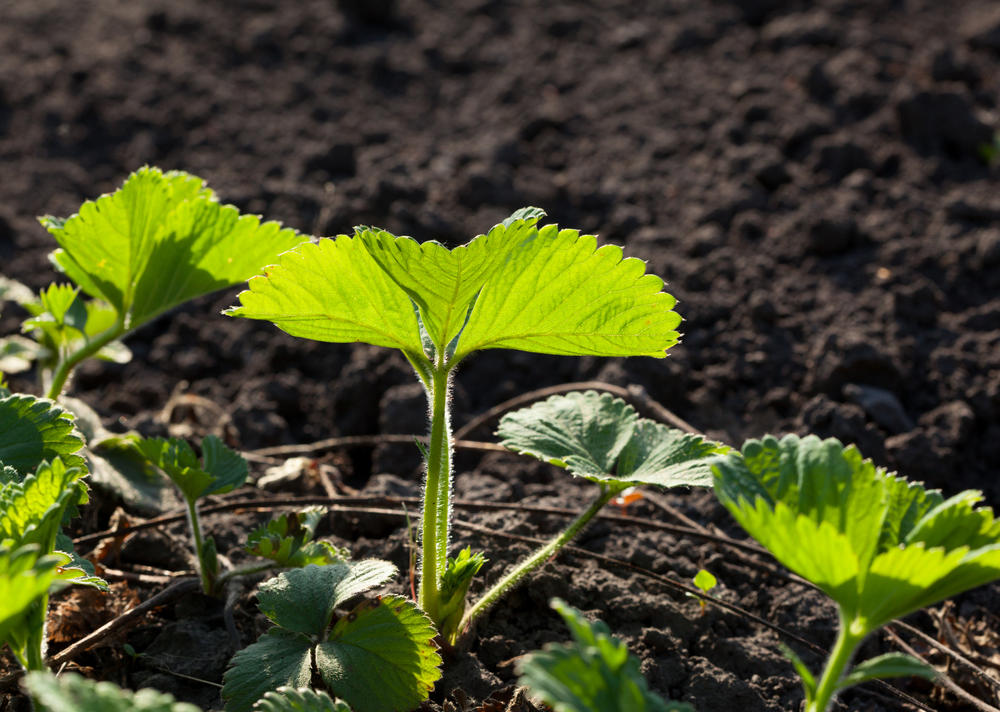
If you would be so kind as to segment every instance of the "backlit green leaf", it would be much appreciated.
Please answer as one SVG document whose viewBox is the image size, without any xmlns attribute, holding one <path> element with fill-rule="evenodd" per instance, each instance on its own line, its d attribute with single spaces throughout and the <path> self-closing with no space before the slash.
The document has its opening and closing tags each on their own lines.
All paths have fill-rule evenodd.
<svg viewBox="0 0 1000 712">
<path fill-rule="evenodd" d="M 277 263 L 266 268 L 263 274 L 249 280 L 248 289 L 239 294 L 241 305 L 225 310 L 227 315 L 272 321 L 278 327 L 292 335 L 321 341 L 346 343 L 361 342 L 396 348 L 408 353 L 420 355 L 423 351 L 414 306 L 408 296 L 378 265 L 365 248 L 360 238 L 340 236 L 335 239 L 322 239 L 317 243 L 306 243 L 280 256 Z"/>
<path fill-rule="evenodd" d="M 70 466 L 84 466 L 84 460 L 78 453 L 84 445 L 83 439 L 75 429 L 72 417 L 62 408 L 50 400 L 22 394 L 13 394 L 0 398 L 0 462 L 19 471 L 22 475 L 34 471 L 42 461 L 60 457 Z"/>
<path fill-rule="evenodd" d="M 1000 577 L 1000 525 L 989 508 L 974 508 L 981 497 L 978 492 L 964 492 L 948 500 L 874 467 L 852 447 L 845 447 L 834 439 L 788 436 L 779 441 L 772 437 L 746 442 L 742 454 L 732 454 L 713 462 L 717 496 L 743 527 L 787 566 L 819 586 L 838 603 L 847 620 L 859 630 L 869 632 L 894 619 Z"/>
<path fill-rule="evenodd" d="M 22 482 L 10 482 L 0 486 L 0 540 L 9 539 L 18 544 L 38 544 L 42 556 L 54 552 L 58 532 L 65 513 L 72 510 L 79 503 L 86 501 L 86 491 L 82 482 L 85 472 L 77 467 L 68 467 L 58 458 L 54 458 L 51 463 L 43 462 L 34 474 L 28 475 Z"/>
<path fill-rule="evenodd" d="M 382 230 L 361 229 L 358 236 L 378 264 L 406 293 L 419 308 L 423 324 L 438 350 L 443 350 L 459 332 L 465 323 L 471 304 L 485 283 L 514 250 L 518 249 L 524 241 L 536 233 L 534 226 L 541 215 L 525 220 L 516 220 L 496 226 L 485 235 L 480 235 L 468 243 L 450 250 L 434 240 L 420 243 L 408 237 L 396 237 Z"/>
<path fill-rule="evenodd" d="M 153 689 L 144 689 L 134 692 L 122 689 L 110 682 L 89 680 L 75 673 L 63 673 L 59 677 L 47 672 L 30 672 L 26 677 L 24 685 L 45 712 L 200 712 L 199 708 L 188 703 L 178 702 L 170 695 Z"/>
<path fill-rule="evenodd" d="M 334 694 L 348 702 L 354 712 L 393 712 L 413 709 L 426 699 L 440 676 L 441 659 L 434 640 L 438 633 L 431 621 L 414 603 L 398 596 L 385 596 L 363 602 L 336 622 L 327 640 L 316 647 L 316 663 L 323 681 Z"/>
<path fill-rule="evenodd" d="M 179 171 L 164 173 L 155 168 L 143 168 L 132 174 L 119 190 L 83 204 L 78 213 L 66 219 L 42 218 L 43 222 L 61 246 L 52 256 L 57 265 L 88 294 L 112 305 L 127 328 L 135 328 L 177 304 L 247 279 L 280 253 L 303 241 L 293 230 L 283 230 L 275 223 L 261 223 L 257 216 L 241 216 L 236 208 L 219 204 L 200 178 Z"/>
<path fill-rule="evenodd" d="M 26 622 L 25 612 L 31 605 L 45 596 L 55 577 L 57 567 L 63 559 L 57 556 L 41 556 L 39 545 L 34 544 L 12 549 L 0 545 L 0 646 L 4 643 L 12 629 L 23 627 Z"/>
<path fill-rule="evenodd" d="M 676 300 L 662 290 L 663 281 L 645 272 L 645 263 L 635 258 L 622 259 L 622 249 L 611 244 L 598 248 L 596 238 L 549 224 L 521 243 L 484 284 L 454 353 L 456 360 L 480 349 L 507 348 L 550 354 L 613 356 L 664 356 L 666 350 L 677 343 L 680 316 L 672 310 Z"/>
<path fill-rule="evenodd" d="M 225 701 L 225 712 L 248 712 L 256 702 L 266 693 L 284 686 L 303 688 L 310 686 L 312 677 L 311 656 L 313 642 L 305 635 L 275 626 L 261 636 L 256 642 L 237 652 L 232 659 L 223 679 L 222 697 Z"/>
</svg>

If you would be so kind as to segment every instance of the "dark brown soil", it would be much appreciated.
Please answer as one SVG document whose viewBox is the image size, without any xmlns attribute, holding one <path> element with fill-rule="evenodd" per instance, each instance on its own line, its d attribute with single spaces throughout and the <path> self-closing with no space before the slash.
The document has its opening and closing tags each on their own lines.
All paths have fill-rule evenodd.
<svg viewBox="0 0 1000 712">
<path fill-rule="evenodd" d="M 246 2 L 33 0 L 0 7 L 0 251 L 4 273 L 39 288 L 54 278 L 45 256 L 54 244 L 33 216 L 68 214 L 145 163 L 191 171 L 207 179 L 224 200 L 312 234 L 347 233 L 354 224 L 374 224 L 422 239 L 461 243 L 525 204 L 544 207 L 554 222 L 592 232 L 646 260 L 678 298 L 685 337 L 666 360 L 571 359 L 493 351 L 467 362 L 455 388 L 456 425 L 527 389 L 588 379 L 641 386 L 655 399 L 711 435 L 733 443 L 771 431 L 813 432 L 857 443 L 875 461 L 950 492 L 973 486 L 1000 504 L 1000 163 L 986 152 L 1000 123 L 1000 15 L 996 3 L 917 0 L 676 0 L 661 3 L 464 0 Z M 403 358 L 386 350 L 298 341 L 267 325 L 221 318 L 237 289 L 184 307 L 131 336 L 129 365 L 87 364 L 71 390 L 98 409 L 109 427 L 164 432 L 157 418 L 173 393 L 203 396 L 231 415 L 229 434 L 242 449 L 307 442 L 336 435 L 421 432 L 425 405 Z M 567 634 L 546 603 L 555 594 L 606 621 L 640 657 L 652 688 L 707 712 L 796 710 L 801 693 L 773 633 L 733 614 L 707 610 L 638 573 L 567 553 L 512 595 L 482 623 L 471 646 L 456 655 L 434 699 L 458 686 L 476 701 L 514 682 L 517 656 Z M 835 613 L 819 594 L 751 566 L 732 550 L 602 521 L 576 545 L 684 581 L 704 566 L 719 575 L 721 596 L 824 646 L 831 641 Z M 218 681 L 232 651 L 220 603 L 190 598 L 130 633 L 128 642 L 149 657 L 128 660 L 117 647 L 80 660 L 92 676 L 164 689 L 209 708 L 220 705 L 216 688 L 174 676 L 178 672 Z M 580 507 L 591 493 L 559 472 L 506 454 L 458 457 L 457 495 L 469 499 Z M 416 494 L 420 480 L 414 447 L 386 446 L 333 453 L 345 481 L 367 493 Z M 406 536 L 397 518 L 337 518 L 331 530 L 356 552 L 406 564 Z M 459 518 L 505 532 L 540 537 L 556 530 L 557 516 L 461 512 Z M 673 493 L 665 500 L 702 524 L 737 531 L 707 492 Z M 487 582 L 528 545 L 456 530 L 456 539 L 488 551 Z M 131 562 L 185 569 L 185 557 L 147 544 L 184 536 L 180 528 L 136 543 Z M 1000 605 L 1000 585 L 964 596 L 956 615 L 978 626 Z M 874 687 L 844 697 L 851 710 L 912 710 Z M 211 518 L 207 525 L 233 550 L 252 523 L 245 515 Z M 933 710 L 970 710 L 942 692 L 904 681 L 898 685 Z M 247 593 L 235 619 L 245 646 L 261 628 Z M 104 527 L 112 502 L 98 492 L 89 527 Z M 631 510 L 639 517 L 669 521 L 663 510 L 646 501 Z M 19 314 L 5 310 L 5 332 L 17 329 Z M 34 390 L 31 380 L 13 377 L 13 387 Z M 865 653 L 890 648 L 880 638 Z"/>
</svg>

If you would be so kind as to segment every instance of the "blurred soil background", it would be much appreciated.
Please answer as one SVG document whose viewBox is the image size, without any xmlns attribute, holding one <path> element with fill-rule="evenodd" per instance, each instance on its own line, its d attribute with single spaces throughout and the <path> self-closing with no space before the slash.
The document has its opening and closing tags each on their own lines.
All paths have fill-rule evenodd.
<svg viewBox="0 0 1000 712">
<path fill-rule="evenodd" d="M 187 170 L 206 179 L 224 201 L 314 235 L 333 235 L 367 223 L 412 237 L 461 244 L 526 204 L 545 208 L 551 221 L 597 234 L 647 262 L 679 300 L 684 338 L 666 360 L 549 357 L 498 351 L 476 356 L 459 372 L 455 390 L 456 425 L 525 390 L 586 379 L 642 386 L 650 396 L 710 435 L 734 444 L 768 432 L 811 432 L 855 443 L 876 462 L 951 493 L 973 486 L 1000 503 L 1000 4 L 986 0 L 708 0 L 559 2 L 483 0 L 116 1 L 6 0 L 0 8 L 0 272 L 40 289 L 55 277 L 45 257 L 54 245 L 34 216 L 67 215 L 144 164 Z M 219 317 L 238 289 L 174 311 L 128 338 L 135 357 L 129 365 L 87 364 L 72 388 L 116 429 L 161 430 L 170 395 L 199 395 L 225 412 L 230 442 L 246 450 L 344 435 L 423 432 L 425 404 L 403 357 L 386 350 L 292 340 L 269 325 Z M 800 691 L 771 634 L 721 611 L 707 614 L 646 582 L 568 556 L 496 610 L 462 665 L 473 700 L 513 681 L 515 656 L 566 633 L 544 604 L 555 594 L 602 617 L 640 653 L 654 689 L 712 710 L 793 710 Z M 648 532 L 638 536 L 600 523 L 579 544 L 685 579 L 706 564 L 720 567 L 723 596 L 828 644 L 835 622 L 822 598 L 740 566 L 734 554 Z M 508 455 L 458 458 L 458 495 L 468 498 L 567 504 L 565 476 Z M 367 492 L 415 493 L 420 478 L 414 447 L 386 446 L 337 454 L 344 480 Z M 393 522 L 343 524 L 337 532 L 358 551 L 405 561 L 405 533 Z M 696 520 L 736 531 L 708 495 L 682 493 L 669 499 Z M 960 620 L 978 622 L 1000 598 L 997 586 L 962 599 Z M 864 692 L 847 699 L 850 710 L 907 710 L 915 708 Z M 544 534 L 545 522 L 477 517 L 495 528 Z M 938 710 L 967 709 L 929 689 L 909 689 Z M 176 683 L 175 693 L 211 706 L 211 694 Z M 7 307 L 2 327 L 13 332 L 23 315 Z M 13 387 L 33 391 L 31 379 L 14 376 Z M 120 682 L 142 683 L 139 673 L 122 672 Z M 639 514 L 663 516 L 647 503 Z"/>
</svg>

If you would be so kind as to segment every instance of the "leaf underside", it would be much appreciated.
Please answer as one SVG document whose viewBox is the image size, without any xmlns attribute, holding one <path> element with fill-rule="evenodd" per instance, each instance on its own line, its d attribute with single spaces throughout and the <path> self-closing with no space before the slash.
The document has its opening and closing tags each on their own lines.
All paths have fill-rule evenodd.
<svg viewBox="0 0 1000 712">
<path fill-rule="evenodd" d="M 836 440 L 788 435 L 779 441 L 772 436 L 746 442 L 741 453 L 731 454 L 712 463 L 717 496 L 743 527 L 788 567 L 820 587 L 837 602 L 849 619 L 856 619 L 869 631 L 901 616 L 1000 577 L 1000 525 L 989 508 L 974 508 L 981 497 L 978 492 L 964 492 L 946 501 L 937 493 L 877 469 L 852 446 L 846 448 Z"/>
<path fill-rule="evenodd" d="M 502 444 L 511 449 L 566 468 L 573 474 L 601 483 L 612 483 L 620 487 L 642 484 L 664 486 L 711 486 L 710 457 L 729 451 L 727 447 L 640 417 L 623 399 L 588 391 L 555 396 L 504 416 L 497 431 Z"/>
<path fill-rule="evenodd" d="M 193 298 L 238 283 L 250 277 L 280 253 L 302 242 L 303 237 L 272 222 L 262 224 L 257 216 L 241 215 L 235 207 L 219 204 L 200 178 L 178 171 L 164 173 L 155 168 L 143 168 L 132 174 L 118 191 L 83 204 L 78 213 L 66 219 L 42 218 L 43 223 L 61 246 L 52 256 L 57 266 L 89 295 L 108 302 L 132 329 L 176 305 Z"/>
<path fill-rule="evenodd" d="M 369 228 L 359 228 L 355 237 L 341 236 L 302 246 L 286 254 L 262 276 L 254 277 L 239 298 L 242 305 L 226 310 L 228 315 L 268 320 L 293 335 L 329 342 L 364 342 L 398 349 L 428 359 L 420 333 L 421 323 L 438 351 L 446 348 L 457 337 L 454 361 L 483 348 L 508 348 L 550 354 L 616 356 L 662 356 L 678 339 L 679 316 L 672 309 L 676 300 L 662 290 L 663 280 L 646 273 L 643 261 L 623 258 L 620 247 L 597 247 L 596 238 L 552 225 L 537 229 L 537 213 L 525 212 L 522 217 L 497 226 L 463 246 L 450 250 L 434 242 L 420 243 Z"/>
</svg>

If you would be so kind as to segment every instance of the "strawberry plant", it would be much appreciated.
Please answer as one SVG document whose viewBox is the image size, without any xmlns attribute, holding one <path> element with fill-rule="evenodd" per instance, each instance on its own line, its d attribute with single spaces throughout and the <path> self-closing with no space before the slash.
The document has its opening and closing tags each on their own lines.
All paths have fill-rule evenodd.
<svg viewBox="0 0 1000 712">
<path fill-rule="evenodd" d="M 433 641 L 437 633 L 429 619 L 411 602 L 395 595 L 364 599 L 346 613 L 338 614 L 337 609 L 359 594 L 384 583 L 397 572 L 392 564 L 373 559 L 322 566 L 311 565 L 283 573 L 261 585 L 257 595 L 259 608 L 276 625 L 233 657 L 224 679 L 223 695 L 227 712 L 248 712 L 265 694 L 283 687 L 309 688 L 315 680 L 357 712 L 393 712 L 412 709 L 425 699 L 440 675 L 441 658 Z"/>
<path fill-rule="evenodd" d="M 785 565 L 820 588 L 838 604 L 839 634 L 819 679 L 792 653 L 791 659 L 803 682 L 808 712 L 825 712 L 838 692 L 864 681 L 888 677 L 933 674 L 922 662 L 893 652 L 850 666 L 855 651 L 865 638 L 892 620 L 1000 577 L 1000 523 L 989 508 L 975 508 L 982 495 L 968 490 L 950 498 L 877 468 L 854 448 L 834 440 L 790 435 L 778 440 L 773 437 L 747 441 L 740 452 L 718 458 L 712 465 L 717 496 L 739 523 Z"/>
<path fill-rule="evenodd" d="M 46 393 L 51 399 L 60 396 L 73 369 L 87 358 L 103 354 L 112 357 L 108 347 L 142 325 L 183 302 L 245 280 L 277 254 L 301 242 L 303 237 L 272 222 L 263 223 L 255 216 L 241 215 L 235 207 L 221 204 L 201 178 L 179 171 L 164 172 L 146 167 L 134 172 L 116 192 L 84 203 L 76 214 L 64 219 L 47 216 L 40 220 L 60 245 L 52 255 L 52 261 L 77 287 L 58 286 L 45 289 L 24 328 L 37 333 L 46 355 L 40 362 Z M 96 301 L 83 301 L 81 293 Z"/>
<path fill-rule="evenodd" d="M 623 400 L 609 395 L 589 391 L 558 395 L 504 416 L 497 432 L 503 445 L 517 452 L 529 455 L 566 469 L 572 474 L 597 483 L 599 491 L 592 504 L 563 531 L 492 586 L 467 613 L 459 628 L 464 629 L 518 581 L 550 558 L 577 535 L 606 504 L 637 484 L 664 487 L 711 485 L 710 457 L 730 451 L 728 447 L 638 416 L 634 408 Z"/>
<path fill-rule="evenodd" d="M 639 662 L 621 641 L 613 636 L 602 621 L 588 622 L 580 612 L 559 599 L 553 599 L 550 604 L 564 619 L 574 639 L 573 643 L 546 646 L 544 650 L 529 654 L 520 664 L 520 684 L 526 686 L 556 712 L 695 712 L 689 704 L 666 701 L 648 689 L 646 681 L 640 673 Z"/>
<path fill-rule="evenodd" d="M 77 506 L 87 501 L 87 491 L 83 481 L 87 473 L 84 460 L 79 453 L 83 443 L 69 414 L 49 400 L 16 394 L 0 396 L 0 548 L 3 552 L 1 581 L 14 591 L 0 603 L 1 633 L 0 642 L 6 643 L 22 666 L 32 671 L 44 668 L 45 626 L 50 584 L 61 581 L 104 588 L 107 584 L 91 575 L 94 570 L 73 554 L 72 543 L 62 536 L 60 528 L 64 520 L 76 513 Z"/>
<path fill-rule="evenodd" d="M 201 443 L 202 456 L 200 460 L 187 441 L 176 438 L 151 438 L 138 440 L 134 446 L 147 460 L 163 472 L 179 489 L 187 506 L 187 517 L 193 541 L 193 549 L 204 592 L 208 595 L 218 595 L 221 585 L 235 576 L 258 572 L 274 566 L 299 567 L 311 563 L 320 565 L 334 563 L 346 558 L 346 552 L 339 551 L 329 543 L 313 541 L 317 526 L 325 512 L 323 508 L 314 508 L 292 516 L 282 515 L 248 536 L 247 552 L 272 560 L 271 563 L 221 571 L 215 544 L 213 538 L 204 536 L 198 510 L 198 500 L 208 495 L 228 492 L 244 483 L 248 474 L 248 465 L 245 459 L 224 445 L 218 437 L 209 434 Z"/>
<path fill-rule="evenodd" d="M 464 597 L 478 565 L 456 556 L 449 565 L 449 522 L 451 511 L 452 451 L 449 390 L 457 366 L 478 350 L 504 348 L 559 355 L 638 356 L 662 357 L 678 340 L 679 315 L 672 310 L 676 299 L 662 291 L 663 280 L 646 272 L 643 261 L 623 257 L 619 246 L 598 246 L 595 237 L 553 225 L 537 226 L 545 212 L 526 207 L 467 244 L 450 250 L 435 241 L 421 243 L 371 227 L 358 227 L 353 235 L 304 244 L 286 253 L 249 282 L 248 289 L 240 294 L 240 305 L 225 311 L 231 316 L 268 320 L 291 335 L 329 342 L 361 342 L 398 349 L 408 360 L 427 393 L 430 417 L 421 530 L 420 603 L 447 640 L 454 641 L 459 632 L 454 603 Z M 447 602 L 441 592 L 446 581 L 450 590 Z"/>
</svg>

